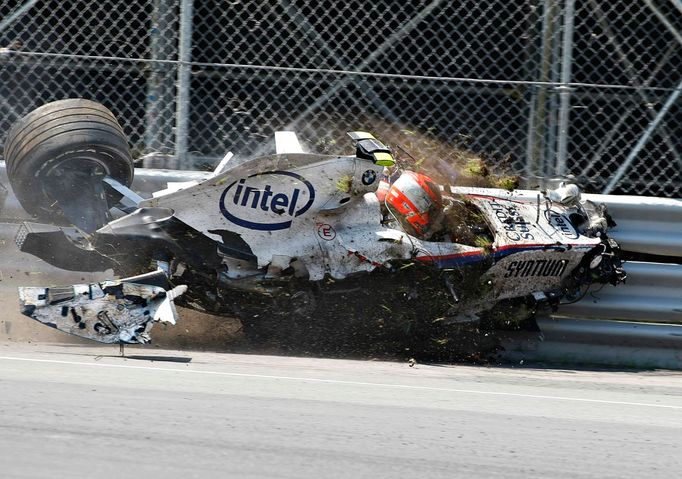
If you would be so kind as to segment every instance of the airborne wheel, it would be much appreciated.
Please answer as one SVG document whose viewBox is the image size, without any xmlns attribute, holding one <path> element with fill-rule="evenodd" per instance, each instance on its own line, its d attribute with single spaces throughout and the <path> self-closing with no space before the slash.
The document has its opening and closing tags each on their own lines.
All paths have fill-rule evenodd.
<svg viewBox="0 0 682 479">
<path fill-rule="evenodd" d="M 41 220 L 53 221 L 58 218 L 87 230 L 93 230 L 105 223 L 109 207 L 121 198 L 115 192 L 106 191 L 102 181 L 105 176 L 109 176 L 128 186 L 132 183 L 134 172 L 133 162 L 125 134 L 112 112 L 98 102 L 82 99 L 67 99 L 46 104 L 34 110 L 15 123 L 9 132 L 5 144 L 4 152 L 9 180 L 16 197 L 27 212 Z"/>
</svg>

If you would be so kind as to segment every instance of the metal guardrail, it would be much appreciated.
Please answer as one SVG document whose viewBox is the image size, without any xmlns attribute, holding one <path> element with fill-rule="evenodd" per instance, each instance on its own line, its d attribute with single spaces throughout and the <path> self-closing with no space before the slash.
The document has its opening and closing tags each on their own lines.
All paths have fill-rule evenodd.
<svg viewBox="0 0 682 479">
<path fill-rule="evenodd" d="M 581 301 L 573 304 L 560 306 L 559 315 L 580 318 L 604 319 L 682 324 L 682 265 L 674 264 L 658 263 L 628 262 L 623 266 L 628 275 L 626 283 L 614 287 L 608 284 L 598 291 L 589 292 Z"/>
<path fill-rule="evenodd" d="M 619 242 L 623 250 L 640 253 L 676 257 L 682 257 L 682 199 L 671 199 L 641 196 L 617 196 L 584 194 L 583 198 L 606 204 L 610 213 L 618 224 L 612 231 L 610 235 Z"/>
<path fill-rule="evenodd" d="M 544 362 L 585 365 L 590 364 L 609 365 L 621 367 L 682 369 L 682 325 L 677 325 L 568 318 L 539 318 L 538 323 L 542 334 L 511 333 L 502 342 L 503 351 L 498 354 L 499 359 L 509 362 Z"/>
<path fill-rule="evenodd" d="M 624 267 L 628 273 L 627 282 L 616 287 L 608 285 L 601 289 L 587 294 L 582 300 L 574 304 L 561 306 L 557 315 L 537 319 L 542 334 L 511 333 L 502 343 L 505 350 L 498 355 L 505 361 L 545 361 L 572 364 L 605 364 L 623 367 L 682 369 L 682 265 L 661 263 L 627 262 Z"/>
</svg>

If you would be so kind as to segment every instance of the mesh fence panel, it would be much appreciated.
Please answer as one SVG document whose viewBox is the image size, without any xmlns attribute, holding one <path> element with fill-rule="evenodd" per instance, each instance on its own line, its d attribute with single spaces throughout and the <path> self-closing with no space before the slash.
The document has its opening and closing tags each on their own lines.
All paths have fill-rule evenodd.
<svg viewBox="0 0 682 479">
<path fill-rule="evenodd" d="M 242 156 L 270 152 L 274 130 L 295 129 L 313 151 L 349 152 L 349 143 L 341 140 L 345 130 L 366 129 L 396 145 L 419 148 L 411 153 L 435 158 L 444 168 L 456 157 L 476 154 L 494 162 L 505 161 L 521 175 L 573 174 L 594 191 L 674 196 L 682 192 L 682 111 L 677 97 L 682 87 L 682 9 L 672 0 L 608 0 L 443 1 L 309 2 L 297 0 L 234 1 L 216 0 L 143 0 L 59 1 L 11 0 L 0 3 L 0 136 L 2 140 L 13 121 L 42 103 L 71 96 L 98 100 L 114 111 L 127 132 L 136 157 L 153 150 L 176 155 L 165 166 L 194 167 L 214 164 L 228 149 Z"/>
</svg>

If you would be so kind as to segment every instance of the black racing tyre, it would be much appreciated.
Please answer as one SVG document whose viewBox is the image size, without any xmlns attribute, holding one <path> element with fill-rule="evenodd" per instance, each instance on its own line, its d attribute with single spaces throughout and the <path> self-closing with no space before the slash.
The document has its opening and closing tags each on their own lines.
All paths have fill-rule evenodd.
<svg viewBox="0 0 682 479">
<path fill-rule="evenodd" d="M 54 207 L 55 202 L 45 190 L 51 180 L 63 175 L 65 171 L 76 171 L 83 177 L 99 182 L 106 174 L 129 187 L 132 182 L 134 173 L 133 162 L 125 134 L 111 111 L 99 103 L 84 99 L 65 99 L 46 104 L 30 112 L 11 126 L 4 145 L 4 155 L 9 180 L 16 197 L 27 212 L 43 220 L 54 220 L 60 211 Z M 112 196 L 107 198 L 111 205 L 121 197 Z M 79 189 L 79 184 L 72 184 L 70 188 Z"/>
</svg>

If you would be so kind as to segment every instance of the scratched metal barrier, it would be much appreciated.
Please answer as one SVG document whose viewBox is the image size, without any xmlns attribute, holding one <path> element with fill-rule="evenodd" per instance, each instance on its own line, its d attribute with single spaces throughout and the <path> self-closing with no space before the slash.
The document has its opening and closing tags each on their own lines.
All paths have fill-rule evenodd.
<svg viewBox="0 0 682 479">
<path fill-rule="evenodd" d="M 617 225 L 612 234 L 621 245 L 624 250 L 639 253 L 673 257 L 682 258 L 682 199 L 661 198 L 641 196 L 582 195 L 586 199 L 606 204 L 610 213 L 616 221 Z"/>
<path fill-rule="evenodd" d="M 629 261 L 624 265 L 629 277 L 626 283 L 615 287 L 609 285 L 594 288 L 576 303 L 562 306 L 558 315 L 538 318 L 541 334 L 511 333 L 503 342 L 504 349 L 499 358 L 510 361 L 550 361 L 555 362 L 609 364 L 624 366 L 682 369 L 682 237 L 679 233 L 682 222 L 682 199 L 667 199 L 648 197 L 593 195 L 585 195 L 587 199 L 607 204 L 609 211 L 619 224 L 611 233 L 627 252 L 655 256 L 667 261 L 662 263 Z M 144 195 L 165 188 L 167 182 L 197 180 L 204 178 L 209 174 L 203 172 L 153 169 L 136 169 L 133 189 Z M 10 191 L 8 191 L 3 206 L 0 194 L 0 221 L 15 222 L 29 219 Z M 0 184 L 8 185 L 4 162 L 0 161 Z"/>
<path fill-rule="evenodd" d="M 652 368 L 682 369 L 682 264 L 627 262 L 624 267 L 628 274 L 627 282 L 617 287 L 608 285 L 600 289 L 594 289 L 580 301 L 560 308 L 557 315 L 538 318 L 541 334 L 511 334 L 503 343 L 505 350 L 500 353 L 500 357 L 508 361 L 546 361 L 570 364 L 587 363 Z"/>
</svg>

